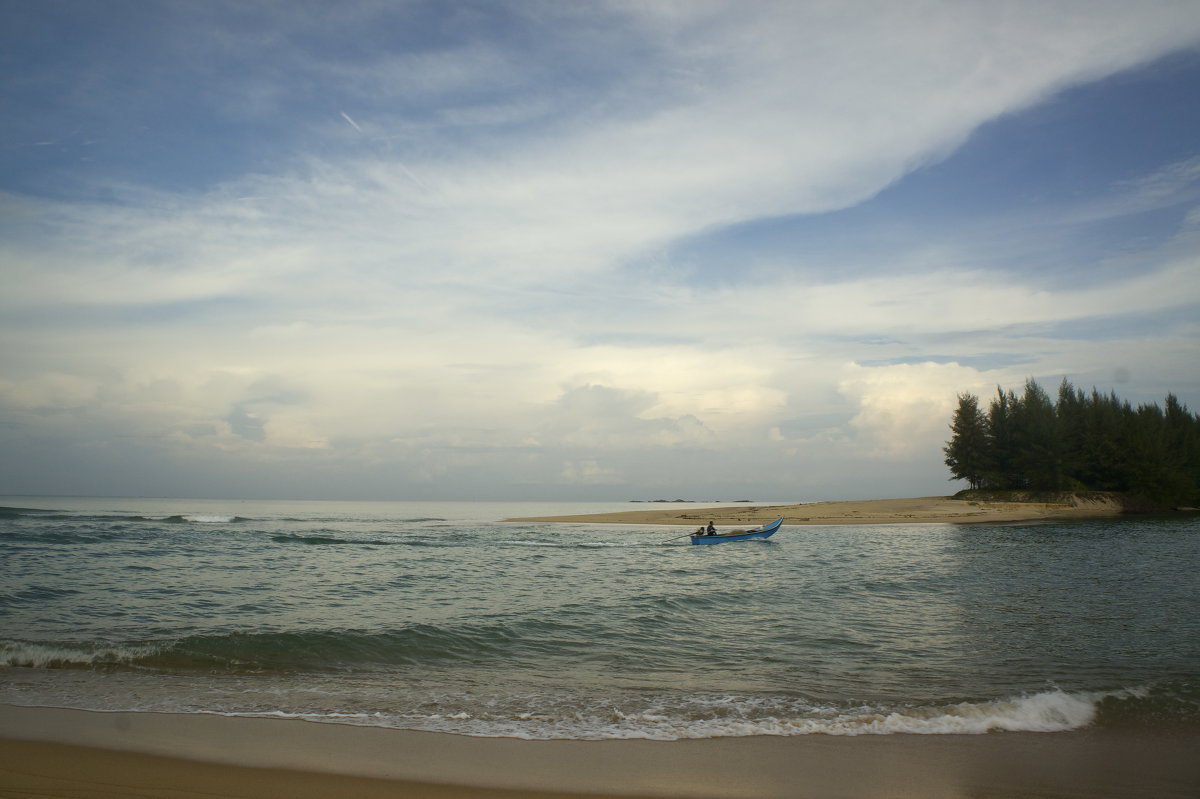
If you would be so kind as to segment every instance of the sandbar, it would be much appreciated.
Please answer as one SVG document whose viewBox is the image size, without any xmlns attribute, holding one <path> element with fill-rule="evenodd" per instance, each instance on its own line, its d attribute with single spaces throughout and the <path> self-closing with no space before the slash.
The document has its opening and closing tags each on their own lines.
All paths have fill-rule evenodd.
<svg viewBox="0 0 1200 799">
<path fill-rule="evenodd" d="M 717 525 L 755 525 L 782 517 L 786 525 L 881 524 L 932 524 L 1008 523 L 1116 516 L 1122 513 L 1121 505 L 1112 499 L 1075 497 L 1063 502 L 1026 502 L 965 500 L 952 497 L 911 498 L 821 502 L 781 505 L 762 505 L 746 504 L 667 509 L 648 508 L 608 513 L 571 516 L 528 517 L 505 520 L 512 522 L 530 522 L 683 525 L 699 526 L 711 520 Z"/>
<path fill-rule="evenodd" d="M 67 709 L 0 706 L 0 797 L 294 797 L 301 799 L 332 796 L 482 799 L 616 797 L 715 799 L 869 799 L 917 797 L 924 799 L 989 799 L 1001 797 L 1194 797 L 1200 787 L 1200 732 L 1154 733 L 1142 731 L 1087 730 L 1064 733 L 995 733 L 980 735 L 898 735 L 757 737 L 687 740 L 527 741 L 307 722 L 293 719 L 122 712 L 99 713 Z"/>
</svg>

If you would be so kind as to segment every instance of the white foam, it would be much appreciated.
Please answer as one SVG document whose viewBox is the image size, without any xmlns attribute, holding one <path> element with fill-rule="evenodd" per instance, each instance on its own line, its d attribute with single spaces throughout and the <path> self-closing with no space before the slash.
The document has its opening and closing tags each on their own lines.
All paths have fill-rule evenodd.
<svg viewBox="0 0 1200 799">
<path fill-rule="evenodd" d="M 770 735 L 789 736 L 816 734 L 851 736 L 901 734 L 983 734 L 994 731 L 1058 732 L 1082 728 L 1094 721 L 1097 701 L 1108 694 L 1070 694 L 1056 690 L 1028 696 L 985 702 L 886 710 L 865 707 L 853 710 L 807 707 L 796 714 L 760 715 L 731 696 L 727 713 L 704 714 L 704 718 L 683 718 L 659 706 L 629 713 L 614 709 L 610 718 L 537 718 L 537 724 L 521 724 L 535 719 L 527 717 L 504 721 L 498 718 L 463 731 L 472 735 L 532 738 L 636 739 L 673 740 Z"/>
<path fill-rule="evenodd" d="M 294 686 L 281 686 L 273 692 L 258 684 L 250 691 L 240 679 L 210 685 L 207 678 L 198 678 L 190 688 L 173 681 L 168 685 L 136 673 L 117 673 L 104 676 L 105 697 L 93 695 L 92 709 L 135 709 L 147 711 L 209 713 L 237 716 L 269 716 L 329 723 L 435 731 L 483 737 L 583 740 L 628 739 L 669 740 L 756 736 L 938 734 L 984 734 L 996 731 L 1058 732 L 1083 728 L 1094 722 L 1098 703 L 1106 698 L 1137 693 L 1137 689 L 1102 693 L 1068 693 L 1057 690 L 991 701 L 905 707 L 815 705 L 800 698 L 777 696 L 650 696 L 627 703 L 587 702 L 552 694 L 516 696 L 495 702 L 479 696 L 443 697 L 436 710 L 405 701 L 381 707 L 370 691 L 357 699 L 341 690 L 321 695 L 315 703 L 295 696 Z M 11 682 L 7 698 L 0 693 L 0 700 L 21 704 L 76 706 L 82 684 L 93 678 L 88 670 L 74 670 L 23 677 L 20 690 Z M 0 663 L 17 666 L 68 659 L 76 663 L 128 656 L 128 651 L 84 652 L 29 645 L 14 659 L 11 647 L 0 645 Z M 138 698 L 138 708 L 128 708 L 132 695 Z"/>
<path fill-rule="evenodd" d="M 108 646 L 104 645 L 90 646 L 74 646 L 67 644 L 47 644 L 16 641 L 0 641 L 0 665 L 12 667 L 42 668 L 66 665 L 90 665 L 100 663 L 123 663 L 154 654 L 160 648 L 153 646 Z"/>
<path fill-rule="evenodd" d="M 980 734 L 997 731 L 1059 732 L 1085 727 L 1094 721 L 1097 696 L 1065 693 L 1057 690 L 1024 697 L 980 703 L 961 703 L 949 706 L 916 708 L 883 713 L 870 712 L 843 714 L 830 718 L 805 718 L 786 721 L 775 731 L 763 733 L 789 735 L 814 733 L 838 735 L 889 734 Z"/>
<path fill-rule="evenodd" d="M 658 706 L 624 710 L 610 707 L 608 713 L 596 714 L 565 707 L 507 714 L 472 714 L 468 712 L 381 714 L 368 719 L 339 714 L 304 714 L 311 720 L 431 730 L 483 737 L 509 737 L 527 739 L 634 739 L 667 740 L 757 736 L 792 736 L 818 734 L 847 736 L 903 734 L 983 734 L 994 731 L 1060 732 L 1085 727 L 1094 719 L 1096 702 L 1108 694 L 1070 694 L 1055 690 L 1023 697 L 985 702 L 886 710 L 863 707 L 849 710 L 807 705 L 790 709 L 775 706 L 778 715 L 760 714 L 765 709 L 756 701 L 731 697 L 711 703 L 725 706 L 726 712 L 704 713 L 699 717 Z"/>
</svg>

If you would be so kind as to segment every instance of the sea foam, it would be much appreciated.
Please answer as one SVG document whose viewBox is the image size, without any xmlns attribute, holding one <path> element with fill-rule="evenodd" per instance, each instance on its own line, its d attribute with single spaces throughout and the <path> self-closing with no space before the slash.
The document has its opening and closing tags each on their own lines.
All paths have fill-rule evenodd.
<svg viewBox="0 0 1200 799">
<path fill-rule="evenodd" d="M 798 731 L 843 735 L 906 733 L 911 734 L 980 734 L 995 731 L 1057 732 L 1081 728 L 1091 724 L 1096 715 L 1096 703 L 1102 694 L 1074 694 L 1054 690 L 1029 696 L 975 703 L 967 702 L 937 707 L 916 707 L 885 713 L 845 714 L 831 719 L 803 719 L 788 723 Z"/>
</svg>

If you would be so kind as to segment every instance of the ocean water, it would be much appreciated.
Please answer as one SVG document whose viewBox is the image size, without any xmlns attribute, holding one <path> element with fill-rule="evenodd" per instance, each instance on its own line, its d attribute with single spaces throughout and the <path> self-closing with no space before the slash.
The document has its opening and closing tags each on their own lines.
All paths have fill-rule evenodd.
<svg viewBox="0 0 1200 799">
<path fill-rule="evenodd" d="M 1005 526 L 786 526 L 770 540 L 696 547 L 672 527 L 502 522 L 510 517 L 637 509 L 629 504 L 275 502 L 0 498 L 0 702 L 19 705 L 297 717 L 318 721 L 537 739 L 686 738 L 752 735 L 1049 732 L 1095 727 L 1200 729 L 1200 517 L 1132 518 Z"/>
</svg>

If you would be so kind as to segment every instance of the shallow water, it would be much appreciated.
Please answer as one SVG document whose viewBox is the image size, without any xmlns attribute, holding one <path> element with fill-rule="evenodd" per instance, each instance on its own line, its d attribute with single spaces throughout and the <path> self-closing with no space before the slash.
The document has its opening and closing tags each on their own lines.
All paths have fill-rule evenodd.
<svg viewBox="0 0 1200 799">
<path fill-rule="evenodd" d="M 1092 725 L 1196 728 L 1200 723 L 1200 521 L 1196 517 L 1098 520 L 1019 526 L 786 526 L 771 539 L 695 548 L 673 528 L 621 525 L 504 523 L 503 518 L 630 509 L 629 504 L 252 502 L 7 498 L 0 513 L 0 702 L 88 708 L 284 715 L 363 724 L 533 738 L 706 737 L 719 735 L 1062 730 Z"/>
</svg>

